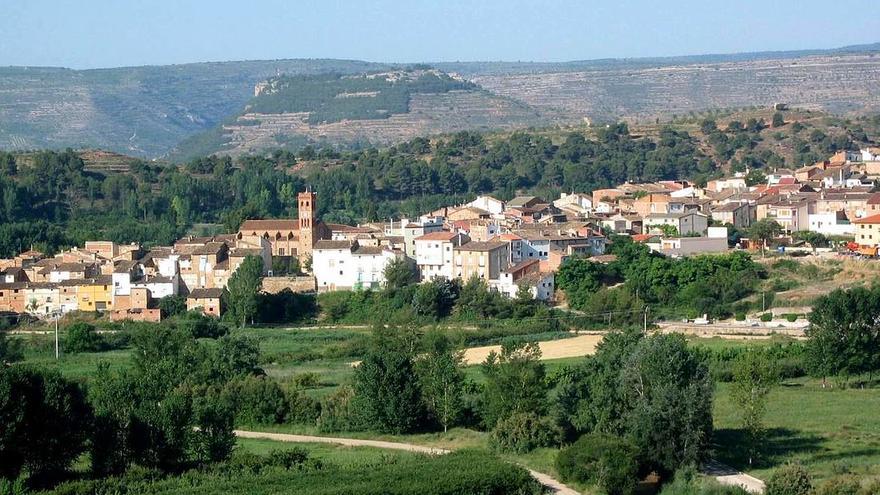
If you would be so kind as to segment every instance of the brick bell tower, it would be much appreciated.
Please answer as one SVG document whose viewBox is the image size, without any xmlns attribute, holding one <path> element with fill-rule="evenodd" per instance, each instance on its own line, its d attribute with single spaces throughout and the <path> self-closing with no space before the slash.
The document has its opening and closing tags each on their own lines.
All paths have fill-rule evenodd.
<svg viewBox="0 0 880 495">
<path fill-rule="evenodd" d="M 301 263 L 311 256 L 316 237 L 315 216 L 315 211 L 316 193 L 307 190 L 298 194 L 299 239 L 298 257 Z"/>
</svg>

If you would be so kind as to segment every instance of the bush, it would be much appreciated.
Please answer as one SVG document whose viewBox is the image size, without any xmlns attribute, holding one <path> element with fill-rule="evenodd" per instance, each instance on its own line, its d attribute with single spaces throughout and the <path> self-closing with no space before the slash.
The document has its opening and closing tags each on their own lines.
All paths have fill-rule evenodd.
<svg viewBox="0 0 880 495">
<path fill-rule="evenodd" d="M 284 421 L 288 413 L 288 403 L 284 392 L 277 382 L 273 379 L 261 376 L 248 376 L 228 382 L 224 388 L 223 396 L 233 407 L 237 423 L 255 424 L 277 424 Z"/>
<path fill-rule="evenodd" d="M 875 495 L 880 494 L 880 478 L 875 477 L 871 478 L 866 478 L 851 474 L 846 474 L 828 479 L 813 492 L 813 495 Z"/>
<path fill-rule="evenodd" d="M 611 495 L 626 495 L 632 493 L 636 485 L 638 473 L 637 450 L 633 444 L 623 438 L 602 434 L 588 434 L 583 436 L 573 444 L 561 450 L 556 459 L 556 468 L 563 480 L 596 485 Z"/>
<path fill-rule="evenodd" d="M 665 485 L 659 495 L 748 495 L 750 493 L 739 487 L 733 486 L 725 486 L 712 479 L 700 476 L 694 469 L 689 468 L 677 471 L 672 482 Z"/>
<path fill-rule="evenodd" d="M 158 308 L 160 311 L 162 319 L 170 318 L 182 314 L 186 313 L 186 297 L 179 295 L 169 295 L 158 300 Z"/>
<path fill-rule="evenodd" d="M 558 445 L 562 438 L 562 431 L 550 417 L 542 417 L 530 412 L 525 413 L 516 413 L 505 419 L 500 420 L 492 431 L 490 437 L 490 444 L 494 449 L 506 452 L 525 453 L 540 447 L 548 447 Z"/>
<path fill-rule="evenodd" d="M 349 431 L 359 429 L 360 423 L 356 408 L 354 406 L 354 392 L 352 388 L 347 386 L 343 386 L 333 393 L 324 398 L 321 404 L 321 410 L 320 415 L 317 420 L 317 425 L 320 431 L 324 432 L 343 431 Z"/>
<path fill-rule="evenodd" d="M 228 334 L 228 329 L 223 325 L 221 325 L 217 319 L 206 315 L 199 310 L 193 310 L 180 315 L 176 320 L 176 327 L 195 338 L 218 338 Z"/>
<path fill-rule="evenodd" d="M 810 475 L 802 465 L 798 464 L 786 464 L 775 471 L 767 483 L 766 490 L 766 495 L 810 495 L 812 488 L 812 480 Z"/>
<path fill-rule="evenodd" d="M 784 317 L 788 322 L 796 322 L 799 317 L 799 315 L 798 314 L 794 314 L 788 313 L 790 314 L 785 314 Z"/>
<path fill-rule="evenodd" d="M 69 353 L 100 352 L 106 349 L 106 344 L 102 336 L 97 334 L 94 326 L 84 322 L 76 322 L 67 327 L 67 335 L 64 342 L 64 351 Z"/>
<path fill-rule="evenodd" d="M 304 393 L 298 388 L 294 388 L 286 391 L 287 415 L 284 421 L 290 423 L 315 424 L 321 414 L 321 404 L 315 399 Z"/>
<path fill-rule="evenodd" d="M 760 320 L 763 322 L 768 322 L 772 321 L 773 317 L 773 316 L 772 312 L 766 312 L 768 313 L 764 313 L 760 316 Z"/>
</svg>

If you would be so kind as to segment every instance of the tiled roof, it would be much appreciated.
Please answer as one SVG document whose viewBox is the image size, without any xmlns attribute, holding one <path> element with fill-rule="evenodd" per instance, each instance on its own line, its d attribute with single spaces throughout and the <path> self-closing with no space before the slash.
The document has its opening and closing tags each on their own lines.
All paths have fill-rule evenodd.
<svg viewBox="0 0 880 495">
<path fill-rule="evenodd" d="M 187 298 L 192 299 L 219 298 L 223 295 L 223 288 L 197 288 L 192 290 L 191 290 Z"/>
<path fill-rule="evenodd" d="M 860 224 L 880 224 L 880 214 L 876 214 L 870 216 L 853 220 L 852 224 L 853 223 Z"/>
<path fill-rule="evenodd" d="M 248 231 L 269 231 L 280 230 L 284 231 L 291 230 L 299 230 L 299 219 L 267 219 L 265 220 L 247 220 L 242 223 L 239 229 L 239 232 Z"/>
<path fill-rule="evenodd" d="M 420 236 L 415 239 L 417 241 L 447 241 L 451 240 L 460 234 L 455 232 L 445 231 L 437 231 Z"/>
<path fill-rule="evenodd" d="M 313 250 L 330 250 L 349 249 L 352 247 L 352 243 L 347 240 L 319 240 L 314 244 Z"/>
</svg>

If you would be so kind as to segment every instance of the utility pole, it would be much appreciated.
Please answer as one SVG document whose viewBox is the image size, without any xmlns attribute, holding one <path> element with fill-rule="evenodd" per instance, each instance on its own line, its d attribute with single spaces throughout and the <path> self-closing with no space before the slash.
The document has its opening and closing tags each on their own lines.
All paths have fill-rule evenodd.
<svg viewBox="0 0 880 495">
<path fill-rule="evenodd" d="M 766 298 L 765 296 L 766 292 L 764 291 L 762 291 L 762 313 L 766 311 Z"/>
<path fill-rule="evenodd" d="M 55 359 L 58 360 L 60 355 L 59 340 L 59 330 L 58 325 L 59 315 L 53 313 L 54 320 L 55 326 Z"/>
<path fill-rule="evenodd" d="M 643 331 L 645 336 L 647 336 L 647 327 L 648 311 L 648 307 L 646 304 L 644 311 L 644 316 Z"/>
</svg>

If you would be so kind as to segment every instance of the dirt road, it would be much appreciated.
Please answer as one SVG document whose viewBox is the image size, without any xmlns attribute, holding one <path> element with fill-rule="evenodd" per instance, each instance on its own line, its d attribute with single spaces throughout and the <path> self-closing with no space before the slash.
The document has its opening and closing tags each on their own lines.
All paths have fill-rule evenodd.
<svg viewBox="0 0 880 495">
<path fill-rule="evenodd" d="M 450 450 L 405 443 L 358 439 L 301 435 L 235 430 L 235 435 L 240 438 L 265 439 L 284 442 L 305 443 L 328 443 L 356 447 L 369 447 L 399 450 L 435 455 L 450 454 Z M 531 476 L 548 488 L 549 492 L 558 495 L 579 495 L 579 493 L 546 474 L 535 471 L 529 469 Z"/>
</svg>

